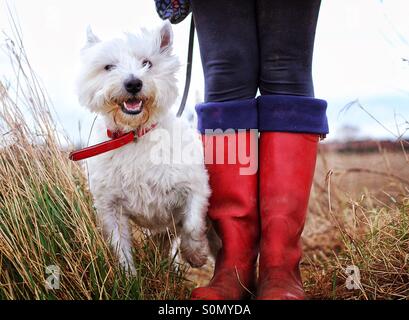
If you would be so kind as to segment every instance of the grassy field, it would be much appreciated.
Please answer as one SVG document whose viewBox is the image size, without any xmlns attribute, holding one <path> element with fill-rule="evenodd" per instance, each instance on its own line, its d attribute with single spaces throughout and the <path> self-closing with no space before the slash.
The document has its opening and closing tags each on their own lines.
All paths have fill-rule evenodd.
<svg viewBox="0 0 409 320">
<path fill-rule="evenodd" d="M 206 284 L 211 274 L 211 264 L 194 272 L 183 266 L 176 268 L 170 259 L 163 255 L 154 240 L 145 235 L 135 241 L 135 257 L 138 268 L 137 276 L 128 278 L 119 267 L 102 237 L 95 222 L 95 215 L 83 168 L 69 161 L 66 152 L 61 151 L 69 142 L 55 124 L 51 105 L 28 61 L 17 27 L 14 41 L 7 41 L 7 47 L 15 73 L 12 85 L 0 81 L 0 299 L 186 299 L 193 284 Z M 343 154 L 321 151 L 310 203 L 310 211 L 303 239 L 305 253 L 302 269 L 308 296 L 313 299 L 407 299 L 409 294 L 409 162 L 405 152 L 388 152 L 380 148 L 377 152 L 366 154 Z M 47 288 L 48 265 L 60 268 L 60 289 Z M 350 291 L 346 285 L 347 276 L 346 269 L 354 265 L 360 273 L 360 282 L 356 289 Z"/>
<path fill-rule="evenodd" d="M 409 162 L 404 152 L 389 153 L 381 149 L 377 152 L 365 154 L 342 154 L 334 152 L 320 152 L 312 191 L 308 218 L 303 236 L 304 258 L 302 262 L 302 271 L 308 298 L 313 299 L 409 299 Z M 213 266 L 209 265 L 201 270 L 189 272 L 189 277 L 199 284 L 205 284 L 211 276 Z M 351 266 L 356 266 L 360 273 L 360 285 L 351 290 L 346 287 L 347 276 L 346 269 Z"/>
<path fill-rule="evenodd" d="M 307 288 L 311 298 L 324 299 L 409 299 L 409 293 L 409 167 L 409 161 L 404 151 L 391 153 L 381 149 L 377 152 L 368 154 L 353 154 L 321 153 L 310 205 L 310 213 L 304 234 L 305 254 L 303 265 Z M 356 266 L 360 272 L 360 287 L 354 290 L 347 289 L 346 284 L 347 275 L 345 269 L 350 266 Z"/>
</svg>

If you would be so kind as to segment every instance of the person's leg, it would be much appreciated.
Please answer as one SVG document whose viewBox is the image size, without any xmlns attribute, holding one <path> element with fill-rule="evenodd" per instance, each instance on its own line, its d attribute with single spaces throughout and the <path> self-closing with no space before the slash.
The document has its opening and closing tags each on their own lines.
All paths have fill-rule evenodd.
<svg viewBox="0 0 409 320">
<path fill-rule="evenodd" d="M 251 172 L 247 176 L 239 171 L 249 166 L 239 161 L 244 156 L 257 167 L 258 162 L 257 153 L 258 135 L 257 131 L 247 131 L 233 132 L 220 135 L 216 134 L 207 134 L 203 136 L 203 142 L 205 146 L 206 160 L 206 165 L 209 175 L 212 195 L 209 204 L 208 216 L 212 223 L 215 230 L 222 242 L 222 246 L 216 257 L 214 275 L 208 286 L 193 290 L 191 299 L 210 300 L 241 300 L 249 297 L 255 288 L 256 262 L 258 254 L 259 228 L 259 221 L 257 203 L 257 172 Z M 217 162 L 220 155 L 224 163 Z M 235 162 L 229 162 L 233 155 Z"/>
<path fill-rule="evenodd" d="M 257 299 L 268 300 L 305 299 L 299 266 L 302 255 L 300 238 L 303 231 L 312 181 L 314 173 L 319 136 L 312 134 L 269 132 L 263 132 L 260 139 L 260 173 L 259 188 L 260 192 L 259 199 L 260 206 L 261 228 L 259 271 L 259 277 Z"/>
<path fill-rule="evenodd" d="M 328 133 L 328 126 L 326 116 L 326 101 L 314 99 L 314 94 L 311 70 L 315 31 L 321 0 L 258 0 L 258 22 L 261 57 L 260 64 L 260 87 L 261 95 L 258 100 L 260 137 L 259 158 L 259 193 L 261 228 L 258 299 L 304 299 L 304 294 L 299 267 L 302 253 L 300 239 L 304 224 L 315 166 L 319 136 Z"/>
<path fill-rule="evenodd" d="M 315 35 L 321 0 L 257 0 L 257 18 L 259 38 L 260 54 L 260 68 L 259 87 L 261 95 L 289 95 L 313 97 L 314 93 L 312 74 L 312 63 Z"/>
<path fill-rule="evenodd" d="M 259 223 L 257 208 L 257 173 L 246 175 L 241 174 L 242 165 L 238 161 L 240 156 L 236 153 L 241 142 L 245 143 L 246 156 L 257 163 L 257 150 L 250 149 L 250 142 L 257 145 L 258 139 L 257 133 L 246 131 L 238 132 L 238 129 L 256 129 L 258 126 L 256 93 L 258 81 L 258 55 L 255 6 L 254 0 L 192 0 L 193 12 L 197 28 L 206 83 L 205 103 L 197 106 L 199 130 L 203 135 L 206 158 L 206 166 L 209 174 L 212 193 L 209 205 L 208 216 L 222 242 L 222 247 L 216 258 L 214 275 L 209 286 L 195 289 L 192 293 L 192 299 L 219 299 L 232 300 L 245 298 L 254 285 L 255 265 L 258 253 Z M 207 130 L 234 129 L 222 134 L 212 134 Z M 234 154 L 234 164 L 227 161 Z M 216 161 L 220 156 L 224 159 L 223 164 Z"/>
<path fill-rule="evenodd" d="M 198 36 L 205 80 L 205 102 L 218 102 L 251 99 L 255 98 L 258 86 L 259 56 L 257 33 L 255 0 L 205 0 L 192 0 L 191 2 Z"/>
</svg>

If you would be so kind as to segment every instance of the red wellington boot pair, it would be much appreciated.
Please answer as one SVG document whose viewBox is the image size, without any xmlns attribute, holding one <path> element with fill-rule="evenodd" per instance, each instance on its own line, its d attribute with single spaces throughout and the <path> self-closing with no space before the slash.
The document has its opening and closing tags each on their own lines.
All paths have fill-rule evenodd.
<svg viewBox="0 0 409 320">
<path fill-rule="evenodd" d="M 210 163 L 208 156 L 206 165 L 209 172 L 212 195 L 208 214 L 222 242 L 222 248 L 217 256 L 214 275 L 209 286 L 195 289 L 192 294 L 192 299 L 209 300 L 237 300 L 249 298 L 253 292 L 257 299 L 279 300 L 294 299 L 304 299 L 304 294 L 299 267 L 299 263 L 302 255 L 300 241 L 301 234 L 303 230 L 315 165 L 319 136 L 315 134 L 308 134 L 269 132 L 262 132 L 259 138 L 257 131 L 247 131 L 245 132 L 231 133 L 236 139 L 236 144 L 225 143 L 222 151 L 227 160 L 236 149 L 235 160 L 243 159 L 240 155 L 239 141 L 246 143 L 246 156 L 250 155 L 250 160 L 259 164 L 258 171 L 248 175 L 242 174 L 243 165 L 237 161 L 224 161 L 224 164 Z M 216 145 L 212 136 L 204 136 L 206 154 L 210 149 L 216 159 Z M 259 254 L 259 275 L 256 292 L 256 262 Z M 251 141 L 259 145 L 258 149 L 251 149 Z"/>
</svg>

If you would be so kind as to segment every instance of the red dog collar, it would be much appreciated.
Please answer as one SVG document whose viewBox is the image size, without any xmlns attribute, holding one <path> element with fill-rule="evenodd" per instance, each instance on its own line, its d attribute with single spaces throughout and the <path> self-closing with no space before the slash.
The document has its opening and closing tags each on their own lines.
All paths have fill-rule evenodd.
<svg viewBox="0 0 409 320">
<path fill-rule="evenodd" d="M 108 141 L 73 152 L 69 154 L 69 159 L 73 161 L 79 161 L 94 157 L 122 147 L 142 137 L 154 129 L 157 125 L 156 124 L 151 127 L 144 129 L 140 129 L 128 133 L 124 133 L 120 131 L 116 131 L 114 132 L 108 129 L 107 132 L 108 137 L 112 139 L 111 141 Z"/>
</svg>

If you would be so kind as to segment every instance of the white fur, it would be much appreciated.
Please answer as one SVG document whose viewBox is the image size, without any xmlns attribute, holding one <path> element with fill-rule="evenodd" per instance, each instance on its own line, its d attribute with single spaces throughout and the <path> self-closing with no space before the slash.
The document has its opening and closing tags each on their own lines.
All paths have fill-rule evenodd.
<svg viewBox="0 0 409 320">
<path fill-rule="evenodd" d="M 127 132 L 137 129 L 132 123 L 139 127 L 146 128 L 157 123 L 158 127 L 135 142 L 89 160 L 90 187 L 93 195 L 98 217 L 105 235 L 111 242 L 118 255 L 120 263 L 131 272 L 135 271 L 132 255 L 132 246 L 129 219 L 133 219 L 138 225 L 154 232 L 162 232 L 175 227 L 180 237 L 181 254 L 192 266 L 199 267 L 206 262 L 208 246 L 206 236 L 206 214 L 209 194 L 208 177 L 203 162 L 202 146 L 198 135 L 187 123 L 171 114 L 169 110 L 177 98 L 176 73 L 179 67 L 179 63 L 176 57 L 172 55 L 172 32 L 169 22 L 158 30 L 150 31 L 142 29 L 137 35 L 126 34 L 124 38 L 101 42 L 89 29 L 87 33 L 88 43 L 82 52 L 83 67 L 78 82 L 79 99 L 82 104 L 100 115 L 101 121 L 94 130 L 96 142 L 107 141 L 106 128 Z M 115 119 L 113 113 L 108 112 L 113 101 L 122 101 L 130 95 L 124 90 L 124 81 L 131 75 L 143 81 L 143 88 L 139 96 L 148 97 L 154 111 L 144 123 L 138 123 L 140 116 L 120 114 L 118 110 L 119 120 Z M 152 151 L 159 143 L 168 147 L 171 153 L 181 151 L 175 149 L 172 139 L 176 132 L 183 132 L 183 144 L 189 145 L 199 161 L 185 162 L 155 163 L 152 159 Z M 165 130 L 171 139 L 159 142 L 153 138 L 159 130 Z M 152 62 L 152 68 L 143 67 L 142 63 L 146 59 Z M 111 72 L 103 69 L 107 65 L 115 65 Z"/>
</svg>

